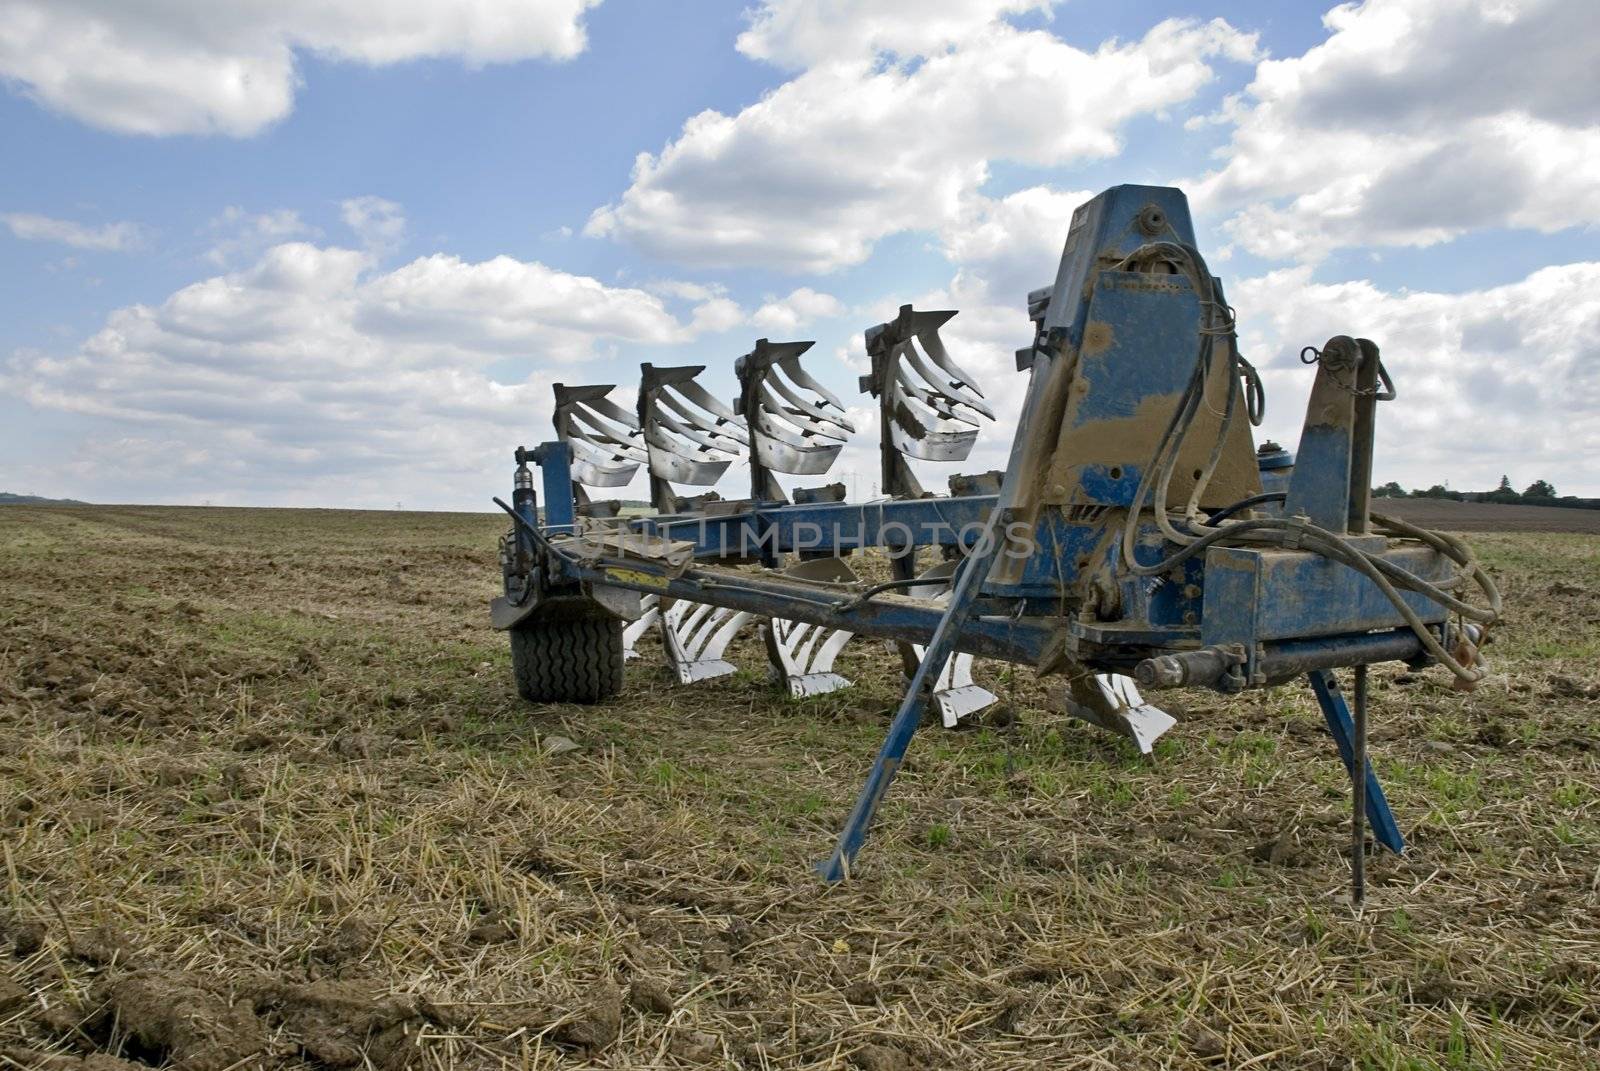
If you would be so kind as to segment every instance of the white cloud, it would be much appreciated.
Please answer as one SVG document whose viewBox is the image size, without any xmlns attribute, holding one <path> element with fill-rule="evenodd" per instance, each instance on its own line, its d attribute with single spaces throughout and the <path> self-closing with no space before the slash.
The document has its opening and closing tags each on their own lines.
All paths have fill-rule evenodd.
<svg viewBox="0 0 1600 1071">
<path fill-rule="evenodd" d="M 745 322 L 745 313 L 737 303 L 727 297 L 710 297 L 693 308 L 691 326 L 695 333 L 721 333 Z"/>
<path fill-rule="evenodd" d="M 911 9 L 901 0 L 765 0 L 760 8 L 750 14 L 750 28 L 739 36 L 736 48 L 745 55 L 795 69 L 846 59 L 870 58 L 881 51 L 904 57 L 927 55 L 956 43 L 1004 15 L 1035 11 L 1049 11 L 1057 0 L 922 0 Z"/>
<path fill-rule="evenodd" d="M 103 439 L 125 437 L 143 444 L 116 469 L 127 482 L 101 496 L 143 487 L 165 497 L 306 504 L 388 504 L 400 482 L 413 503 L 479 504 L 496 485 L 486 481 L 517 442 L 545 437 L 551 379 L 586 375 L 573 363 L 601 357 L 619 346 L 663 346 L 690 340 L 701 329 L 699 309 L 685 322 L 653 295 L 503 256 L 477 263 L 435 254 L 384 273 L 365 251 L 290 242 L 272 248 L 250 267 L 187 285 L 159 304 L 120 308 L 80 347 L 62 355 L 20 352 L 0 366 L 0 390 L 37 408 L 91 418 Z M 509 357 L 522 358 L 535 369 L 526 375 L 505 372 Z M 127 468 L 143 456 L 143 471 Z"/>
<path fill-rule="evenodd" d="M 377 254 L 384 254 L 397 250 L 404 238 L 407 222 L 402 208 L 398 203 L 376 196 L 368 195 L 342 200 L 341 205 L 341 219 L 352 231 L 365 248 Z"/>
<path fill-rule="evenodd" d="M 1336 247 L 1370 245 L 1429 246 L 1481 227 L 1519 227 L 1547 232 L 1600 222 L 1600 81 L 1594 77 L 1595 10 L 1590 0 L 1369 0 L 1335 7 L 1324 17 L 1332 36 L 1300 57 L 1261 62 L 1252 84 L 1217 117 L 1236 126 L 1222 166 L 1194 190 L 1201 207 L 1234 213 L 1226 228 L 1242 246 L 1263 257 L 1315 260 Z"/>
<path fill-rule="evenodd" d="M 599 0 L 463 0 L 445 5 L 427 0 L 230 0 L 226 3 L 177 4 L 156 0 L 0 0 L 0 75 L 14 81 L 40 103 L 98 127 L 123 133 L 252 135 L 290 113 L 297 84 L 295 50 L 309 50 L 326 57 L 377 66 L 428 57 L 452 57 L 474 65 L 544 57 L 566 60 L 585 48 L 583 14 Z"/>
<path fill-rule="evenodd" d="M 780 333 L 794 332 L 803 324 L 840 315 L 844 310 L 842 303 L 834 296 L 805 287 L 800 287 L 790 293 L 787 297 L 766 302 L 751 315 L 751 322 L 762 330 Z"/>
<path fill-rule="evenodd" d="M 970 26 L 958 45 L 915 63 L 883 64 L 872 58 L 839 60 L 814 66 L 733 117 L 708 110 L 686 121 L 679 136 L 658 154 L 640 153 L 631 184 L 619 201 L 593 212 L 585 233 L 621 237 L 656 255 L 687 263 L 768 265 L 802 271 L 826 271 L 865 260 L 879 239 L 907 229 L 940 229 L 961 217 L 987 178 L 991 159 L 1044 167 L 1115 156 L 1120 150 L 1119 130 L 1127 121 L 1181 104 L 1214 78 L 1211 59 L 1249 60 L 1255 54 L 1255 39 L 1223 23 L 1168 20 L 1133 42 L 1108 42 L 1089 53 L 1042 31 L 1023 31 L 1001 21 Z M 916 9 L 904 9 L 902 24 L 918 22 Z"/>
<path fill-rule="evenodd" d="M 726 296 L 726 287 L 717 283 L 703 283 L 679 280 L 656 280 L 645 284 L 643 288 L 653 293 L 694 301 L 706 301 L 712 298 Z"/>
<path fill-rule="evenodd" d="M 576 360 L 592 354 L 596 338 L 662 344 L 687 341 L 696 331 L 672 318 L 658 297 L 638 289 L 609 287 L 591 277 L 571 275 L 535 262 L 524 262 L 504 255 L 472 264 L 452 255 L 435 254 L 417 259 L 364 285 L 358 315 L 361 326 L 372 333 L 466 350 Z"/>
<path fill-rule="evenodd" d="M 1397 401 L 1379 404 L 1376 476 L 1381 481 L 1396 479 L 1408 486 L 1427 486 L 1447 478 L 1458 488 L 1491 489 L 1504 472 L 1520 487 L 1537 478 L 1551 478 L 1563 493 L 1600 495 L 1600 481 L 1573 484 L 1561 476 L 1588 471 L 1578 459 L 1599 456 L 1600 452 L 1600 262 L 1547 266 L 1512 284 L 1456 294 L 1383 290 L 1366 281 L 1314 284 L 1309 266 L 1283 269 L 1230 286 L 1229 298 L 1240 312 L 1241 350 L 1263 368 L 1268 391 L 1268 419 L 1262 431 L 1292 448 L 1297 440 L 1314 371 L 1301 365 L 1296 356 L 1303 345 L 1320 346 L 1335 333 L 1370 337 L 1378 344 L 1400 394 Z"/>
<path fill-rule="evenodd" d="M 14 236 L 23 240 L 56 242 L 82 249 L 102 251 L 128 251 L 142 244 L 145 237 L 144 229 L 137 224 L 129 222 L 108 223 L 96 226 L 30 213 L 0 213 L 0 219 L 11 231 Z"/>
<path fill-rule="evenodd" d="M 1063 191 L 1036 185 L 996 199 L 978 196 L 968 199 L 960 216 L 939 233 L 944 256 L 959 266 L 964 278 L 982 280 L 984 292 L 1005 296 L 1016 309 L 1024 307 L 1027 292 L 1053 283 L 1073 211 L 1096 194 L 1089 191 Z"/>
<path fill-rule="evenodd" d="M 257 256 L 267 248 L 295 237 L 315 236 L 319 232 L 301 219 L 297 211 L 290 209 L 278 209 L 260 213 L 251 213 L 238 206 L 229 206 L 209 222 L 208 230 L 213 237 L 213 244 L 206 252 L 205 259 L 222 268 L 240 260 Z"/>
</svg>

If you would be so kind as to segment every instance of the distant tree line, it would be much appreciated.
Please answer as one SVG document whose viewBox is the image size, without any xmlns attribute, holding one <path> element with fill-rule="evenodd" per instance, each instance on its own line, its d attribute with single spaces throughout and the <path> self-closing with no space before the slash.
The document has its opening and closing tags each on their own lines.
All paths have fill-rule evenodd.
<svg viewBox="0 0 1600 1071">
<path fill-rule="evenodd" d="M 1443 499 L 1468 502 L 1487 502 L 1587 509 L 1600 509 L 1600 498 L 1582 498 L 1575 496 L 1558 496 L 1554 485 L 1543 479 L 1536 480 L 1521 492 L 1516 491 L 1507 476 L 1503 475 L 1495 490 L 1481 492 L 1452 490 L 1441 484 L 1435 484 L 1427 488 L 1408 491 L 1397 482 L 1391 481 L 1373 489 L 1374 498 L 1404 498 Z"/>
</svg>

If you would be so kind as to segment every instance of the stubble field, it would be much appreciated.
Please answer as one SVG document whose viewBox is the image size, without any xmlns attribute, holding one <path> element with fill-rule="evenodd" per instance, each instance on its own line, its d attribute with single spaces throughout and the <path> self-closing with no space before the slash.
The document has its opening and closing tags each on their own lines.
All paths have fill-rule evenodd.
<svg viewBox="0 0 1600 1071">
<path fill-rule="evenodd" d="M 1374 670 L 1373 754 L 1411 847 L 1405 857 L 1373 856 L 1367 908 L 1358 918 L 1346 903 L 1347 783 L 1306 688 L 1285 688 L 1230 700 L 1200 692 L 1161 698 L 1182 721 L 1149 759 L 1055 712 L 1057 685 L 979 664 L 1008 712 L 973 730 L 921 732 L 851 883 L 824 889 L 808 870 L 829 849 L 899 696 L 898 661 L 880 645 L 857 641 L 839 664 L 858 686 L 818 700 L 790 701 L 768 685 L 756 639 L 740 641 L 737 677 L 684 690 L 648 643 L 620 699 L 597 708 L 525 705 L 512 692 L 505 639 L 487 628 L 499 519 L 472 515 L 197 509 L 7 507 L 0 526 L 0 1069 L 617 1068 L 1566 1068 L 1600 1064 L 1600 536 L 1530 532 L 1472 535 L 1505 591 L 1509 617 L 1489 651 L 1496 673 L 1473 694 L 1453 692 L 1441 671 Z"/>
</svg>

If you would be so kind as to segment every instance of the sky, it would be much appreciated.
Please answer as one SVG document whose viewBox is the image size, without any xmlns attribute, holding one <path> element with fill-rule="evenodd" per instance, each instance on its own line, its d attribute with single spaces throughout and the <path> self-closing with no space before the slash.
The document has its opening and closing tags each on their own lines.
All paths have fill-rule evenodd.
<svg viewBox="0 0 1600 1071">
<path fill-rule="evenodd" d="M 875 411 L 854 382 L 866 365 L 861 333 L 903 305 L 961 310 L 943 332 L 953 357 L 975 373 L 1000 415 L 960 471 L 1001 467 L 1025 384 L 1012 353 L 1032 340 L 1025 294 L 1051 281 L 1074 207 L 1121 182 L 1179 186 L 1188 195 L 1201 249 L 1237 311 L 1242 352 L 1265 371 L 1268 416 L 1257 437 L 1296 443 L 1313 374 L 1296 355 L 1338 333 L 1375 339 L 1400 395 L 1380 408 L 1376 480 L 1477 490 L 1549 479 L 1560 493 L 1600 497 L 1600 120 L 1599 9 L 1589 0 L 1370 0 L 1327 8 L 1311 3 L 1095 3 L 1090 0 L 743 0 L 666 4 L 644 0 L 233 0 L 0 0 L 0 490 L 110 502 L 481 510 L 509 488 L 513 448 L 550 439 L 551 383 L 615 383 L 628 405 L 640 362 L 707 365 L 702 383 L 731 397 L 734 360 L 758 338 L 815 340 L 806 368 L 851 403 L 860 431 L 832 472 L 861 497 L 876 492 Z M 736 467 L 717 489 L 728 498 L 749 493 Z"/>
</svg>

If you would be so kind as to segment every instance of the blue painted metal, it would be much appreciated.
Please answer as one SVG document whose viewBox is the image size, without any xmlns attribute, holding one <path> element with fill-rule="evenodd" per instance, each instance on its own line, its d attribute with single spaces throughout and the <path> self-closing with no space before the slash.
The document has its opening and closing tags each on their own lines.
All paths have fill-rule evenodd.
<svg viewBox="0 0 1600 1071">
<path fill-rule="evenodd" d="M 1194 233 L 1186 198 L 1177 188 L 1123 185 L 1108 189 L 1078 208 L 1072 216 L 1044 324 L 1046 334 L 1060 331 L 1073 346 L 1081 346 L 1088 308 L 1082 297 L 1087 280 L 1102 262 L 1124 258 L 1152 239 L 1161 238 L 1194 244 Z"/>
<path fill-rule="evenodd" d="M 569 445 L 559 442 L 546 442 L 533 452 L 533 460 L 539 465 L 543 482 L 545 526 L 555 532 L 570 532 L 577 518 L 572 479 L 572 451 Z"/>
<path fill-rule="evenodd" d="M 1317 670 L 1307 675 L 1330 731 L 1335 739 L 1341 758 L 1348 772 L 1354 777 L 1353 721 L 1347 704 L 1331 671 Z M 1369 760 L 1365 772 L 1365 792 L 1366 812 L 1376 840 L 1398 856 L 1405 852 L 1405 842 L 1374 770 Z"/>
<path fill-rule="evenodd" d="M 786 574 L 742 572 L 719 566 L 698 567 L 678 575 L 660 571 L 647 571 L 638 563 L 600 562 L 593 564 L 560 563 L 554 579 L 570 583 L 596 583 L 796 621 L 842 628 L 864 635 L 927 644 L 949 610 L 945 603 L 916 598 L 862 599 L 834 590 L 828 590 Z M 1021 617 L 984 612 L 994 608 L 978 602 L 980 614 L 966 618 L 959 627 L 954 641 L 956 650 L 1026 665 L 1041 663 L 1061 646 L 1067 628 L 1058 616 Z"/>
<path fill-rule="evenodd" d="M 1267 640 L 1306 638 L 1364 632 L 1396 624 L 1396 611 L 1388 599 L 1369 578 L 1344 565 L 1310 553 L 1290 550 L 1214 547 L 1205 553 L 1202 641 L 1209 645 L 1241 643 L 1249 647 Z M 1427 579 L 1444 580 L 1450 575 L 1449 562 L 1429 548 L 1419 546 L 1383 548 L 1383 558 Z M 1401 594 L 1424 621 L 1434 623 L 1446 620 L 1446 610 L 1417 592 Z"/>
<path fill-rule="evenodd" d="M 1269 445 L 1264 443 L 1262 450 L 1258 452 L 1258 467 L 1264 472 L 1271 470 L 1279 470 L 1293 467 L 1295 463 L 1294 454 L 1274 443 Z"/>
<path fill-rule="evenodd" d="M 1258 453 L 1257 461 L 1263 492 L 1277 492 L 1287 494 L 1295 465 L 1295 454 L 1270 441 L 1262 445 Z M 1281 507 L 1276 512 L 1282 512 Z"/>
<path fill-rule="evenodd" d="M 998 509 L 991 518 L 988 538 L 964 561 L 947 609 L 929 641 L 900 706 L 831 856 L 815 868 L 826 882 L 843 881 L 866 836 L 878 808 L 900 766 L 912 738 L 921 722 L 937 676 L 956 649 L 957 636 L 972 614 L 981 586 L 1003 543 L 999 536 L 1008 515 Z"/>
<path fill-rule="evenodd" d="M 1362 355 L 1354 340 L 1342 336 L 1331 340 L 1319 354 L 1318 367 L 1285 504 L 1285 516 L 1305 515 L 1315 525 L 1336 532 L 1346 532 L 1351 499 L 1355 435 L 1356 397 L 1354 390 Z"/>
</svg>

